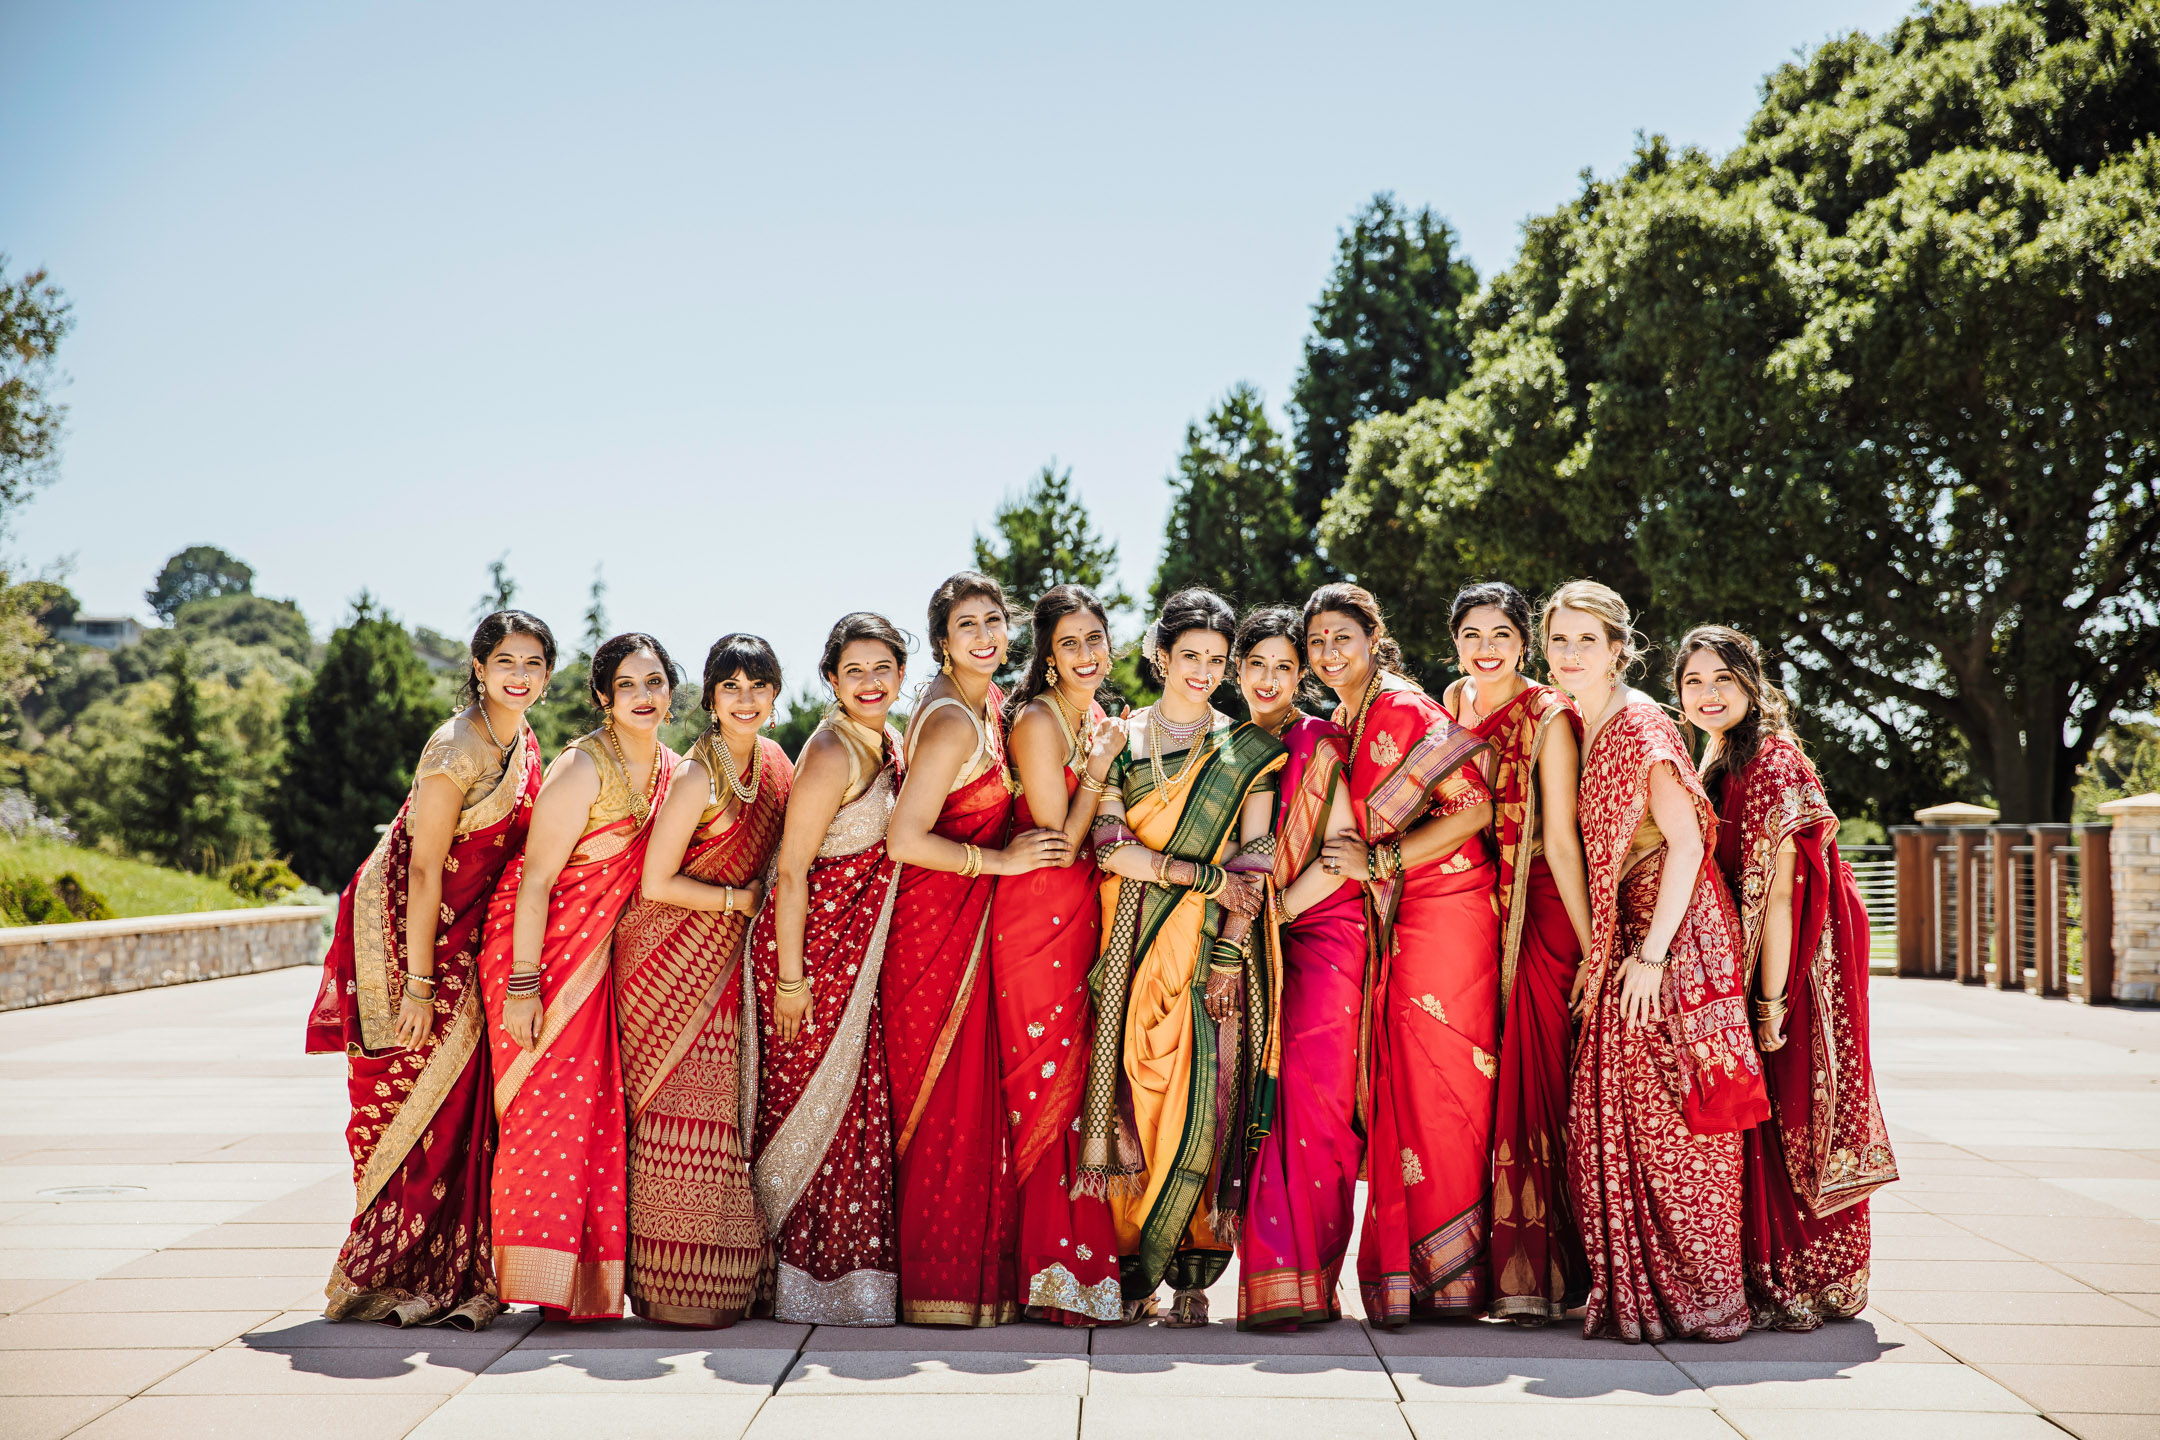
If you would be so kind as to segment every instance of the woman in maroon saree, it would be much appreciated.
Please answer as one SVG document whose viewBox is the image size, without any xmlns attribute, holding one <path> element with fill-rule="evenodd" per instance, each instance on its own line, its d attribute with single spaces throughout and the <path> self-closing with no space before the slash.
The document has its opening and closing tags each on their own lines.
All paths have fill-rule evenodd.
<svg viewBox="0 0 2160 1440">
<path fill-rule="evenodd" d="M 488 899 L 505 866 L 521 852 L 541 778 L 539 747 L 523 716 L 545 690 L 556 652 L 547 625 L 523 611 L 490 614 L 474 634 L 467 707 L 437 730 L 422 751 L 409 797 L 341 898 L 337 926 L 306 1035 L 308 1053 L 346 1053 L 352 1114 L 347 1133 L 354 1166 L 357 1211 L 327 1286 L 326 1317 L 483 1328 L 500 1312 L 489 1227 L 488 1179 L 494 1141 L 476 954 Z"/>
<path fill-rule="evenodd" d="M 1490 747 L 1486 770 L 1496 801 L 1493 835 L 1498 859 L 1501 1031 L 1495 1132 L 1490 1314 L 1530 1326 L 1558 1319 L 1587 1295 L 1589 1275 L 1567 1196 L 1565 1138 L 1571 1034 L 1569 998 L 1588 939 L 1589 913 L 1583 856 L 1576 816 L 1581 721 L 1561 691 L 1525 681 L 1519 669 L 1532 631 L 1528 601 L 1511 585 L 1494 582 L 1467 587 L 1455 598 L 1450 619 L 1463 676 L 1445 693 L 1444 705 Z"/>
<path fill-rule="evenodd" d="M 679 672 L 657 639 L 630 633 L 604 641 L 594 656 L 588 690 L 607 718 L 602 728 L 575 741 L 550 769 L 537 801 L 526 851 L 506 870 L 491 901 L 480 968 L 488 1016 L 499 1138 L 492 1188 L 495 1265 L 504 1302 L 536 1304 L 553 1319 L 596 1320 L 621 1316 L 627 1239 L 623 1082 L 610 969 L 610 943 L 617 923 L 637 891 L 652 814 L 664 804 L 678 757 L 658 740 Z"/>
<path fill-rule="evenodd" d="M 1357 833 L 1326 840 L 1322 865 L 1366 884 L 1373 957 L 1366 995 L 1368 1194 L 1357 1265 L 1367 1319 L 1392 1328 L 1415 1316 L 1475 1316 L 1484 1310 L 1498 1030 L 1499 926 L 1494 900 L 1496 872 L 1483 833 L 1492 819 L 1491 793 L 1476 762 L 1487 746 L 1398 670 L 1402 662 L 1371 594 L 1356 585 L 1330 584 L 1313 593 L 1303 612 L 1307 654 L 1315 673 L 1341 700 L 1340 722 L 1350 735 L 1347 781 Z"/>
<path fill-rule="evenodd" d="M 1300 711 L 1295 703 L 1303 671 L 1301 614 L 1286 606 L 1249 613 L 1233 647 L 1237 681 L 1254 723 L 1277 737 L 1288 751 L 1275 820 L 1271 894 L 1279 928 L 1282 971 L 1274 1030 L 1278 1055 L 1272 1116 L 1251 1167 L 1239 1252 L 1239 1329 L 1298 1328 L 1341 1318 L 1338 1278 L 1355 1222 L 1355 1188 L 1365 1151 L 1357 1113 L 1358 1044 L 1368 938 L 1363 893 L 1356 884 L 1318 864 L 1327 837 L 1355 832 L 1345 772 L 1349 739 L 1339 726 Z"/>
<path fill-rule="evenodd" d="M 1091 1049 L 1091 1003 L 1087 982 L 1100 942 L 1099 874 L 1085 840 L 1125 731 L 1093 699 L 1112 664 L 1109 626 L 1102 604 L 1084 587 L 1062 584 L 1041 596 L 1032 615 L 1033 655 L 1007 709 L 1013 770 L 1022 790 L 1015 803 L 1013 828 L 1022 833 L 1040 826 L 1060 830 L 1075 847 L 1075 862 L 1002 879 L 992 900 L 990 964 L 995 993 L 995 1028 L 1017 1189 L 1015 1298 L 1029 1318 L 1077 1326 L 1118 1322 L 1123 1316 L 1114 1217 L 1102 1196 L 1071 1193 L 1080 1173 L 1080 1140 L 1076 1126 Z"/>
<path fill-rule="evenodd" d="M 1635 1342 L 1675 1339 L 1733 1340 L 1750 1328 L 1740 1254 L 1741 1134 L 1767 1114 L 1760 1066 L 1747 1025 L 1738 917 L 1710 854 L 1716 822 L 1674 722 L 1652 699 L 1624 684 L 1625 671 L 1637 659 L 1628 609 L 1616 593 L 1594 582 L 1576 580 L 1556 591 L 1544 608 L 1547 663 L 1587 719 L 1579 813 L 1590 891 L 1592 936 L 1576 999 L 1582 1027 L 1573 1065 L 1568 1140 L 1569 1181 L 1591 1274 L 1583 1333 Z"/>
<path fill-rule="evenodd" d="M 881 986 L 887 1066 L 892 1085 L 900 1277 L 899 1318 L 906 1323 L 990 1326 L 1016 1318 L 1013 1234 L 1017 1203 L 987 970 L 990 905 L 995 879 L 1071 862 L 1073 847 L 1063 831 L 1037 829 L 1011 836 L 1014 786 L 1006 760 L 1002 696 L 990 679 L 1007 656 L 1007 604 L 995 580 L 964 570 L 939 586 L 929 605 L 930 648 L 942 668 L 910 716 L 905 779 L 894 811 L 888 848 L 902 867 Z"/>
<path fill-rule="evenodd" d="M 1715 859 L 1739 904 L 1745 958 L 1756 979 L 1755 1022 L 1771 1107 L 1770 1119 L 1745 1133 L 1741 1237 L 1754 1327 L 1805 1331 L 1865 1309 L 1871 1249 L 1868 1195 L 1898 1176 L 1869 1061 L 1868 920 L 1856 883 L 1836 848 L 1837 825 L 1818 776 L 1792 736 L 1783 695 L 1767 682 L 1755 642 L 1724 626 L 1692 630 L 1679 646 L 1673 682 L 1689 721 L 1710 736 L 1701 776 L 1722 817 Z"/>
<path fill-rule="evenodd" d="M 750 1183 L 748 1135 L 740 1128 L 744 938 L 762 895 L 764 874 L 777 844 L 794 769 L 778 744 L 757 734 L 772 715 L 783 679 L 767 641 L 733 633 L 715 643 L 706 660 L 702 695 L 711 725 L 690 749 L 652 828 L 639 897 L 631 902 L 616 935 L 613 954 L 629 1127 L 627 1288 L 634 1314 L 663 1323 L 704 1327 L 731 1326 L 753 1303 L 771 1251 Z"/>
</svg>

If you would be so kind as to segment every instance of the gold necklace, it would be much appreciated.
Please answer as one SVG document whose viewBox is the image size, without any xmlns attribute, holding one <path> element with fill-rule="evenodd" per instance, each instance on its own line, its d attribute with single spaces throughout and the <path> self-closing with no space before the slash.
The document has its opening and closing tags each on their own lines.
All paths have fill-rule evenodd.
<svg viewBox="0 0 2160 1440">
<path fill-rule="evenodd" d="M 1081 744 L 1077 736 L 1078 720 L 1069 720 L 1062 694 L 1058 687 L 1052 685 L 1047 692 L 1053 703 L 1053 712 L 1068 743 L 1068 765 L 1079 759 L 1084 759 Z"/>
<path fill-rule="evenodd" d="M 513 746 L 501 741 L 493 729 L 490 717 L 488 716 L 486 702 L 483 697 L 478 706 L 482 713 L 483 723 L 492 742 L 502 750 L 500 761 L 505 768 Z M 516 731 L 514 733 L 513 745 L 516 737 Z"/>
<path fill-rule="evenodd" d="M 707 743 L 729 788 L 741 805 L 746 807 L 754 801 L 758 793 L 762 772 L 762 747 L 753 736 L 751 770 L 747 786 L 742 779 L 723 737 L 715 727 L 709 727 L 706 736 Z"/>
<path fill-rule="evenodd" d="M 1152 774 L 1157 792 L 1166 791 L 1171 782 L 1166 776 L 1160 760 L 1165 735 L 1187 745 L 1186 758 L 1175 778 L 1180 783 L 1192 769 L 1200 747 L 1192 742 L 1212 717 L 1212 710 L 1181 730 L 1159 720 L 1159 707 L 1151 706 L 1149 710 L 1149 759 Z"/>
<path fill-rule="evenodd" d="M 632 813 L 641 825 L 649 818 L 651 807 L 650 801 L 658 776 L 658 741 L 655 735 L 655 752 L 647 779 L 643 787 L 630 791 L 629 802 Z M 604 728 L 612 750 L 627 786 L 628 782 L 628 761 L 618 739 L 612 717 Z"/>
<path fill-rule="evenodd" d="M 1350 753 L 1354 763 L 1371 708 L 1381 690 L 1383 672 L 1376 664 L 1353 720 L 1350 748 Z"/>
</svg>

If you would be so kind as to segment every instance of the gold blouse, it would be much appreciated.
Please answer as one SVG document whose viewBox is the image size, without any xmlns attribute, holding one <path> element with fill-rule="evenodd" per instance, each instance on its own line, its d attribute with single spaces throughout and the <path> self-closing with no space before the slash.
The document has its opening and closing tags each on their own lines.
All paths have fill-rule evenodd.
<svg viewBox="0 0 2160 1440">
<path fill-rule="evenodd" d="M 461 711 L 435 730 L 424 747 L 415 768 L 414 785 L 434 775 L 443 775 L 457 784 L 462 794 L 462 806 L 469 807 L 492 790 L 504 773 L 504 753 L 470 711 Z"/>
</svg>

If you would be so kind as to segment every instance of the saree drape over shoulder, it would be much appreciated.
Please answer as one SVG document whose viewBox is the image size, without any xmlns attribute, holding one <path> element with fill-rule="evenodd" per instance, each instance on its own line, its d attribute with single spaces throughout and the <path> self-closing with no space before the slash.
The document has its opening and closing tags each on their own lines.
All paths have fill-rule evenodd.
<svg viewBox="0 0 2160 1440">
<path fill-rule="evenodd" d="M 431 775 L 448 776 L 465 796 L 444 866 L 441 911 L 434 945 L 435 1021 L 430 1040 L 412 1051 L 397 1047 L 395 1026 L 408 956 L 405 925 L 411 861 L 410 796 L 345 892 L 306 1039 L 309 1053 L 345 1052 L 352 1112 L 347 1132 L 356 1189 L 355 1217 L 326 1288 L 328 1318 L 486 1326 L 500 1310 L 489 1231 L 488 1179 L 495 1137 L 476 961 L 489 896 L 508 863 L 521 852 L 541 776 L 539 744 L 525 728 L 507 758 L 470 718 L 460 714 L 434 732 L 416 765 L 414 791 Z"/>
<path fill-rule="evenodd" d="M 1868 1001 L 1869 926 L 1862 898 L 1835 842 L 1837 824 L 1813 767 L 1791 739 L 1767 736 L 1745 771 L 1721 784 L 1721 823 L 1716 860 L 1738 903 L 1748 970 L 1759 974 L 1769 900 L 1781 851 L 1790 846 L 1795 858 L 1786 1044 L 1762 1056 L 1771 1115 L 1744 1135 L 1742 1239 L 1749 1302 L 1756 1327 L 1811 1331 L 1828 1319 L 1855 1316 L 1866 1306 L 1871 1247 L 1868 1195 L 1898 1176 L 1870 1065 Z"/>
<path fill-rule="evenodd" d="M 1355 1222 L 1355 1189 L 1365 1148 L 1358 1112 L 1359 1032 L 1368 944 L 1362 889 L 1347 881 L 1332 894 L 1281 925 L 1283 976 L 1278 1012 L 1281 1055 L 1273 1121 L 1251 1166 L 1248 1208 L 1240 1240 L 1239 1329 L 1257 1329 L 1340 1319 L 1338 1280 Z M 1307 715 L 1293 722 L 1282 736 L 1287 752 L 1275 824 L 1274 889 L 1284 891 L 1321 855 L 1329 812 L 1346 767 L 1349 737 L 1338 725 Z"/>
<path fill-rule="evenodd" d="M 1453 851 L 1368 888 L 1371 953 L 1367 1003 L 1368 1197 L 1358 1256 L 1361 1297 L 1370 1321 L 1398 1326 L 1414 1316 L 1475 1315 L 1484 1307 L 1497 1044 L 1499 931 L 1494 894 L 1496 870 L 1482 832 Z M 1353 816 L 1367 844 L 1396 839 L 1427 820 L 1479 805 L 1491 794 L 1476 762 L 1486 746 L 1426 693 L 1390 676 L 1354 737 L 1349 776 Z"/>
<path fill-rule="evenodd" d="M 1265 1128 L 1268 1017 L 1273 1005 L 1263 961 L 1247 969 L 1244 1013 L 1218 1026 L 1205 1011 L 1206 949 L 1220 932 L 1224 911 L 1186 886 L 1129 881 L 1111 874 L 1101 890 L 1105 949 L 1089 979 L 1096 1010 L 1088 1080 L 1081 1118 L 1082 1192 L 1107 1196 L 1117 1228 L 1122 1297 L 1131 1302 L 1151 1295 L 1166 1280 L 1176 1289 L 1205 1289 L 1227 1269 L 1247 1170 L 1249 1128 Z M 1270 789 L 1286 753 L 1276 739 L 1254 725 L 1223 722 L 1187 750 L 1159 757 L 1165 782 L 1159 788 L 1145 750 L 1145 725 L 1115 761 L 1109 778 L 1123 796 L 1127 826 L 1144 846 L 1172 857 L 1221 864 L 1238 852 L 1242 807 L 1256 788 Z"/>
<path fill-rule="evenodd" d="M 880 985 L 886 1056 L 893 1103 L 900 1321 L 915 1324 L 990 1326 L 1018 1318 L 1012 1239 L 1017 1202 L 995 1040 L 988 943 L 994 878 L 902 865 Z M 1005 761 L 1000 692 L 991 685 L 983 714 L 973 715 L 978 744 L 944 800 L 933 835 L 990 850 L 1003 846 L 1010 830 L 1013 796 Z M 920 708 L 910 723 L 911 737 L 938 708 L 968 711 L 960 701 L 944 697 Z"/>
<path fill-rule="evenodd" d="M 595 764 L 602 781 L 583 834 L 550 891 L 541 957 L 543 1020 L 538 1049 L 529 1052 L 509 1037 L 502 1024 L 523 855 L 507 868 L 491 900 L 480 967 L 488 1016 L 499 1137 L 492 1188 L 495 1263 L 503 1300 L 541 1306 L 553 1319 L 614 1319 L 622 1313 L 626 1242 L 625 1111 L 610 956 L 615 928 L 638 889 L 650 824 L 634 816 L 630 783 L 599 731 L 572 742 Z M 650 811 L 662 805 L 680 757 L 660 745 Z"/>
<path fill-rule="evenodd" d="M 1673 719 L 1648 700 L 1631 700 L 1605 725 L 1585 754 L 1579 804 L 1593 923 L 1587 1018 L 1577 1045 L 1571 1080 L 1569 1178 L 1592 1278 L 1584 1334 L 1635 1341 L 1679 1338 L 1734 1339 L 1750 1328 L 1740 1254 L 1741 1133 L 1767 1113 L 1761 1070 L 1748 1024 L 1739 920 L 1714 860 L 1715 820 Z M 1688 908 L 1667 952 L 1662 1019 L 1632 1027 L 1621 1016 L 1618 968 L 1644 945 L 1669 847 L 1648 814 L 1651 774 L 1659 764 L 1669 767 L 1693 802 L 1706 852 Z"/>
<path fill-rule="evenodd" d="M 770 1249 L 751 1186 L 748 1137 L 741 1128 L 743 996 L 742 960 L 750 916 L 688 909 L 640 897 L 632 901 L 614 940 L 614 966 L 629 1128 L 628 1190 L 629 1258 L 627 1288 L 634 1313 L 662 1323 L 709 1327 L 729 1326 L 751 1308 Z M 733 806 L 708 734 L 691 751 L 709 777 L 709 800 L 683 859 L 682 874 L 708 885 L 745 887 L 761 879 L 778 843 L 794 770 L 779 745 L 761 737 L 758 790 L 751 801 Z"/>
<path fill-rule="evenodd" d="M 848 789 L 808 875 L 803 961 L 813 1000 L 802 1029 L 793 1043 L 775 1044 L 772 1018 L 777 974 L 777 905 L 769 898 L 751 931 L 752 980 L 743 1028 L 757 1085 L 745 1087 L 742 1125 L 754 1138 L 753 1182 L 775 1256 L 771 1295 L 761 1305 L 781 1321 L 875 1327 L 895 1323 L 898 1289 L 895 1244 L 892 1124 L 878 990 L 899 873 L 884 845 L 897 790 L 898 735 L 874 733 L 835 713 L 823 723 L 845 743 L 855 766 Z"/>
<path fill-rule="evenodd" d="M 990 954 L 1005 1118 L 1011 1126 L 1012 1165 L 1018 1192 L 1016 1279 L 1018 1302 L 1035 1318 L 1079 1325 L 1121 1319 L 1117 1240 L 1111 1213 L 1101 1194 L 1072 1194 L 1080 1169 L 1079 1111 L 1091 1050 L 1091 1006 L 1086 981 L 1098 954 L 1101 931 L 1100 878 L 1092 851 L 1084 848 L 1070 864 L 1001 878 L 992 901 Z M 1074 753 L 1062 773 L 1068 803 L 1077 791 L 1082 757 Z M 1025 795 L 1016 800 L 1013 829 L 1016 834 L 1037 825 Z M 1091 707 L 1088 727 L 1102 715 Z"/>
<path fill-rule="evenodd" d="M 1554 725 L 1567 725 L 1580 742 L 1581 720 L 1561 691 L 1532 683 L 1470 729 L 1491 746 L 1487 763 L 1495 804 L 1493 833 L 1498 869 L 1501 1028 L 1493 1152 L 1493 1204 L 1490 1249 L 1491 1315 L 1524 1321 L 1559 1319 L 1588 1294 L 1588 1271 L 1567 1194 L 1565 1140 L 1571 1022 L 1567 997 L 1581 959 L 1580 944 L 1545 858 L 1537 766 Z M 1459 680 L 1447 698 L 1457 714 L 1465 686 Z"/>
</svg>

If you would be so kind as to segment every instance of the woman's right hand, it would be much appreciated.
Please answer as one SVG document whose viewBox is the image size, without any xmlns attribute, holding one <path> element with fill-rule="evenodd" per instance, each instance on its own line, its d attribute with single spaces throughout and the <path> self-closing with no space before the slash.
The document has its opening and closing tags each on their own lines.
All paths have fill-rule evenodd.
<svg viewBox="0 0 2160 1440">
<path fill-rule="evenodd" d="M 427 1043 L 433 1030 L 434 1011 L 433 1000 L 420 1000 L 407 993 L 401 1001 L 396 1023 L 396 1038 L 398 1046 L 407 1050 L 416 1050 Z"/>
<path fill-rule="evenodd" d="M 1230 913 L 1248 918 L 1257 917 L 1265 900 L 1264 882 L 1258 875 L 1242 872 L 1229 874 L 1222 891 L 1217 898 L 1220 905 Z"/>
<path fill-rule="evenodd" d="M 1618 977 L 1621 985 L 1621 1009 L 1624 1020 L 1631 1026 L 1644 1025 L 1663 1017 L 1662 994 L 1665 970 L 1662 965 L 1654 966 L 1644 963 L 1642 956 L 1630 956 L 1621 966 Z"/>
<path fill-rule="evenodd" d="M 542 1001 L 538 995 L 516 996 L 506 996 L 503 1013 L 503 1024 L 505 1031 L 513 1041 L 529 1052 L 538 1051 L 544 1012 Z"/>
<path fill-rule="evenodd" d="M 996 873 L 1004 875 L 1021 875 L 1041 868 L 1064 867 L 1071 862 L 1074 852 L 1070 839 L 1060 830 L 1037 828 L 1022 832 L 1001 851 Z"/>
<path fill-rule="evenodd" d="M 1127 725 L 1123 720 L 1106 714 L 1095 723 L 1086 741 L 1090 776 L 1100 782 L 1106 778 L 1111 764 L 1128 739 Z M 1101 762 L 1099 772 L 1096 764 L 1097 760 Z"/>
<path fill-rule="evenodd" d="M 811 1009 L 812 993 L 807 987 L 791 994 L 776 991 L 773 1012 L 776 1038 L 779 1044 L 790 1044 L 797 1038 Z"/>
</svg>

